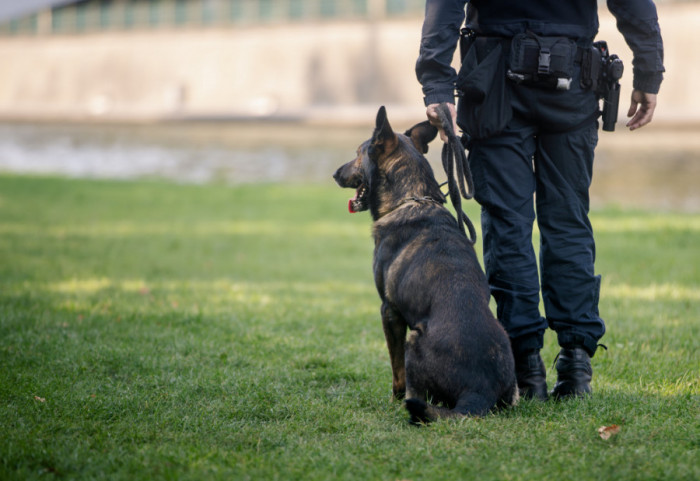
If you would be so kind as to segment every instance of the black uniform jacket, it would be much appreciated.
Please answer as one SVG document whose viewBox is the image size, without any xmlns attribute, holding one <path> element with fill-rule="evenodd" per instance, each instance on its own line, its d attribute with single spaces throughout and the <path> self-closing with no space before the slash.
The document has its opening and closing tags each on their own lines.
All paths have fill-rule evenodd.
<svg viewBox="0 0 700 481">
<path fill-rule="evenodd" d="M 465 19 L 465 6 L 468 2 L 466 25 L 478 34 L 508 37 L 527 31 L 544 36 L 565 36 L 575 39 L 582 45 L 591 43 L 598 31 L 597 0 L 471 0 L 427 0 L 419 57 L 416 66 L 416 74 L 423 88 L 426 105 L 443 102 L 454 102 L 454 88 L 456 73 L 451 64 L 461 29 Z M 607 6 L 617 21 L 617 26 L 633 53 L 633 88 L 649 93 L 657 93 L 663 77 L 663 48 L 656 8 L 652 0 L 607 0 Z"/>
</svg>

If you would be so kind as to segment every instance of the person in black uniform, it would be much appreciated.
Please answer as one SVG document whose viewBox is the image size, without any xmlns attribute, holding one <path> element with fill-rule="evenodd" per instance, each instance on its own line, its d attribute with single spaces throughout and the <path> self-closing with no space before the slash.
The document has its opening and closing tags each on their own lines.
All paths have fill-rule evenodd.
<svg viewBox="0 0 700 481">
<path fill-rule="evenodd" d="M 556 364 L 558 377 L 551 395 L 559 399 L 591 393 L 592 360 L 606 327 L 598 312 L 600 277 L 594 273 L 595 246 L 588 212 L 594 150 L 598 139 L 599 94 L 595 89 L 597 62 L 590 54 L 598 29 L 597 0 L 544 0 L 524 2 L 512 0 L 427 0 L 416 74 L 423 89 L 428 119 L 441 130 L 437 104 L 447 103 L 456 124 L 461 128 L 475 185 L 475 197 L 481 206 L 484 264 L 490 288 L 497 305 L 497 317 L 508 332 L 516 362 L 516 370 L 521 396 L 544 400 L 548 397 L 545 368 L 539 352 L 547 326 L 556 331 L 561 350 Z M 607 0 L 608 7 L 617 20 L 617 26 L 633 53 L 633 87 L 627 125 L 632 131 L 651 122 L 663 73 L 663 48 L 655 4 L 650 0 Z M 550 77 L 550 68 L 557 50 L 571 52 L 568 61 L 563 55 L 561 78 Z M 514 72 L 514 65 L 526 57 L 537 63 L 533 72 Z M 450 66 L 460 37 L 462 42 L 462 65 L 459 74 Z M 537 220 L 540 236 L 539 269 L 532 243 L 533 224 Z M 538 56 L 525 55 L 527 45 L 538 45 Z M 545 318 L 539 313 L 540 291 L 544 302 Z M 455 110 L 455 88 L 461 97 Z"/>
</svg>

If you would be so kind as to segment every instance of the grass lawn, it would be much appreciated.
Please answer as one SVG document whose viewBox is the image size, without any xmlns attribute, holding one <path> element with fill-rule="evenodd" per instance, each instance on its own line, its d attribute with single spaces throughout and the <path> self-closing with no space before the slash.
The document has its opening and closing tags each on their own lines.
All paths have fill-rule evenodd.
<svg viewBox="0 0 700 481">
<path fill-rule="evenodd" d="M 348 192 L 328 185 L 193 186 L 156 182 L 113 182 L 0 176 L 0 479 L 61 479 L 409 480 L 581 480 L 700 479 L 700 215 L 603 209 L 591 214 L 597 237 L 598 272 L 603 275 L 600 311 L 609 328 L 596 358 L 592 399 L 542 404 L 529 402 L 485 418 L 437 423 L 425 429 L 408 426 L 406 410 L 390 397 L 391 375 L 371 272 L 370 216 L 346 214 Z M 543 354 L 551 383 L 557 373 L 550 367 L 558 349 L 550 331 Z M 620 432 L 603 441 L 597 428 L 618 424 Z M 478 220 L 478 208 L 470 201 L 469 216 Z"/>
</svg>

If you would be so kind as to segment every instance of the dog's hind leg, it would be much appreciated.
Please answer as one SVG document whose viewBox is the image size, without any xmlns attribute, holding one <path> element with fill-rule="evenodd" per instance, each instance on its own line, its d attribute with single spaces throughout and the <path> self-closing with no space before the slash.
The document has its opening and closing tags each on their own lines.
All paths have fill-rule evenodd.
<svg viewBox="0 0 700 481">
<path fill-rule="evenodd" d="M 397 312 L 385 301 L 382 305 L 381 311 L 383 327 L 388 348 L 393 376 L 392 389 L 394 397 L 398 399 L 404 398 L 406 391 L 405 347 L 407 326 L 405 321 L 399 313 Z"/>
<path fill-rule="evenodd" d="M 425 400 L 417 398 L 408 398 L 403 402 L 410 415 L 410 423 L 415 425 L 422 424 L 426 424 L 441 418 L 448 417 L 450 410 L 446 408 L 439 407 L 428 404 Z"/>
<path fill-rule="evenodd" d="M 519 394 L 519 390 L 515 382 L 499 400 L 497 404 L 497 409 L 503 409 L 508 407 L 512 407 L 518 404 L 520 398 Z"/>
<path fill-rule="evenodd" d="M 495 397 L 488 397 L 479 392 L 468 391 L 470 392 L 463 392 L 460 396 L 455 407 L 452 411 L 453 413 L 468 416 L 484 416 L 495 406 L 496 401 Z"/>
</svg>

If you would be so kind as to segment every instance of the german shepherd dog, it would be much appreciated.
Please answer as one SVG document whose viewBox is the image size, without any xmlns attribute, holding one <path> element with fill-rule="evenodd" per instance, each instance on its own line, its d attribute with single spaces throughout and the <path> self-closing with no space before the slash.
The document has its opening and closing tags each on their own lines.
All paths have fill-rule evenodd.
<svg viewBox="0 0 700 481">
<path fill-rule="evenodd" d="M 414 424 L 447 417 L 485 415 L 495 407 L 516 404 L 518 392 L 510 343 L 504 330 L 489 309 L 489 288 L 473 247 L 458 226 L 457 220 L 444 205 L 445 198 L 423 153 L 427 152 L 429 142 L 435 138 L 438 131 L 427 122 L 417 124 L 402 135 L 394 133 L 387 119 L 385 108 L 380 107 L 373 136 L 358 148 L 356 158 L 338 169 L 333 176 L 340 187 L 357 189 L 355 197 L 349 201 L 349 212 L 369 210 L 373 218 L 374 256 L 374 278 L 382 302 L 381 314 L 393 375 L 393 394 L 398 400 L 406 396 L 405 405 Z"/>
</svg>

